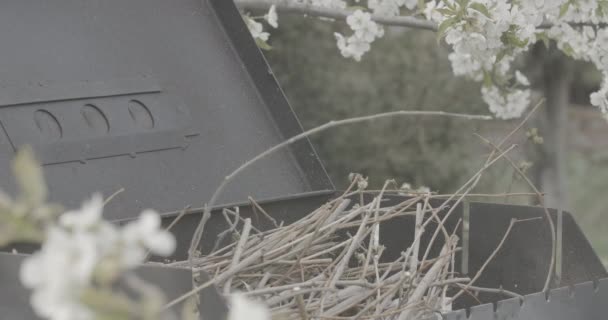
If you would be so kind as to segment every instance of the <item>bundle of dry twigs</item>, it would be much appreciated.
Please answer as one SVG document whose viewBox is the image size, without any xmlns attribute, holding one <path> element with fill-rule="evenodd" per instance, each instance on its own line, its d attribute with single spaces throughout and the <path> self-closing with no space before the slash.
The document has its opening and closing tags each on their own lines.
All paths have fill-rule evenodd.
<svg viewBox="0 0 608 320">
<path fill-rule="evenodd" d="M 281 319 L 320 319 L 348 317 L 390 319 L 416 319 L 449 309 L 452 301 L 447 295 L 449 286 L 468 283 L 470 278 L 456 278 L 454 260 L 458 240 L 454 230 L 446 230 L 443 226 L 444 221 L 437 214 L 440 208 L 432 208 L 429 204 L 430 194 L 413 196 L 397 204 L 383 205 L 383 191 L 379 193 L 369 202 L 360 202 L 352 206 L 350 197 L 359 192 L 349 190 L 345 193 L 296 222 L 286 226 L 278 225 L 270 230 L 262 232 L 252 227 L 250 219 L 242 219 L 236 211 L 224 210 L 224 215 L 232 227 L 224 234 L 233 233 L 238 240 L 201 258 L 195 260 L 195 270 L 206 272 L 214 279 L 214 283 L 226 293 L 238 291 L 250 297 L 261 299 L 272 310 L 274 317 Z M 416 223 L 413 243 L 394 261 L 380 261 L 384 248 L 380 241 L 380 224 L 405 215 L 414 215 Z M 427 247 L 421 247 L 421 238 L 431 221 L 436 232 Z M 443 248 L 438 256 L 430 257 L 430 246 L 439 244 Z"/>
<path fill-rule="evenodd" d="M 522 296 L 499 288 L 485 288 L 474 286 L 475 282 L 500 249 L 515 224 L 539 219 L 512 220 L 498 246 L 471 278 L 459 277 L 455 265 L 455 254 L 460 250 L 457 234 L 460 222 L 449 231 L 445 223 L 455 208 L 474 189 L 485 170 L 504 157 L 534 190 L 534 194 L 518 194 L 527 196 L 536 195 L 542 206 L 542 195 L 507 154 L 516 146 L 502 147 L 529 118 L 533 111 L 497 145 L 481 137 L 493 149 L 483 166 L 456 193 L 443 197 L 426 194 L 412 193 L 399 203 L 384 201 L 388 183 L 368 201 L 362 195 L 367 183 L 360 175 L 354 177 L 350 186 L 345 193 L 292 224 L 279 226 L 269 215 L 265 214 L 276 226 L 265 232 L 252 227 L 251 220 L 240 217 L 238 210 L 223 209 L 223 214 L 230 227 L 219 236 L 212 252 L 204 256 L 195 256 L 194 251 L 198 245 L 212 206 L 226 183 L 247 166 L 280 148 L 307 135 L 335 125 L 331 123 L 309 131 L 272 148 L 249 161 L 229 175 L 214 194 L 194 235 L 189 252 L 190 260 L 171 264 L 190 267 L 196 272 L 205 271 L 211 279 L 171 302 L 166 307 L 170 307 L 214 284 L 226 294 L 238 292 L 252 298 L 262 300 L 271 309 L 274 319 L 436 319 L 439 314 L 450 310 L 452 304 L 459 295 L 486 292 L 517 297 Z M 401 255 L 391 261 L 382 258 L 384 247 L 380 241 L 380 224 L 391 223 L 391 219 L 411 215 L 416 224 L 409 246 L 403 245 Z M 554 261 L 553 255 L 544 288 L 549 287 Z M 430 198 L 445 199 L 440 206 L 431 207 Z M 545 207 L 547 219 L 555 243 L 554 225 Z M 220 244 L 231 234 L 235 241 L 219 249 Z M 368 119 L 363 117 L 343 121 L 355 122 Z M 437 255 L 431 256 L 432 248 L 440 248 Z"/>
</svg>

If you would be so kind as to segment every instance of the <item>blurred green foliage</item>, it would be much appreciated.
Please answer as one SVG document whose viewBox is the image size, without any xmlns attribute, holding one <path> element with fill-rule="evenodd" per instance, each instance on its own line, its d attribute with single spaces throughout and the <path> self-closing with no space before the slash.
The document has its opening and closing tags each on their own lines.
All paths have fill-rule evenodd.
<svg viewBox="0 0 608 320">
<path fill-rule="evenodd" d="M 305 128 L 310 128 L 331 120 L 395 110 L 438 110 L 485 114 L 489 113 L 480 98 L 478 84 L 453 76 L 447 57 L 447 50 L 438 45 L 434 33 L 402 29 L 388 29 L 385 37 L 375 43 L 373 50 L 358 63 L 340 56 L 332 34 L 334 25 L 290 16 L 281 21 L 282 27 L 273 34 L 272 43 L 274 49 L 265 54 Z M 470 165 L 470 142 L 480 145 L 471 134 L 480 123 L 471 121 L 442 118 L 416 117 L 409 118 L 402 117 L 365 124 L 338 128 L 312 139 L 330 174 L 339 187 L 345 184 L 348 173 L 357 172 L 370 176 L 372 186 L 378 187 L 386 178 L 394 178 L 401 182 L 408 182 L 415 186 L 423 185 L 446 191 L 459 186 Z"/>
<path fill-rule="evenodd" d="M 572 153 L 569 159 L 569 190 L 571 195 L 572 205 L 577 221 L 586 234 L 591 241 L 598 254 L 603 258 L 604 264 L 608 266 L 608 217 L 607 213 L 608 205 L 608 198 L 604 195 L 608 189 L 608 150 L 601 151 L 597 150 L 589 154 L 579 153 Z"/>
</svg>

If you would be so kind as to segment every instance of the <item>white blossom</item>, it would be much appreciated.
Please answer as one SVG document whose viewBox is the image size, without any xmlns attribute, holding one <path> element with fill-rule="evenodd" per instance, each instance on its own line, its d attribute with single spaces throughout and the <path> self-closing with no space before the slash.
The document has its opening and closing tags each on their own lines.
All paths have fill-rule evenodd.
<svg viewBox="0 0 608 320">
<path fill-rule="evenodd" d="M 359 177 L 359 178 L 357 182 L 357 186 L 359 190 L 363 190 L 367 189 L 368 185 L 368 178 Z"/>
<path fill-rule="evenodd" d="M 430 188 L 425 186 L 421 186 L 415 191 L 419 193 L 427 194 L 431 192 Z"/>
<path fill-rule="evenodd" d="M 100 223 L 102 217 L 103 199 L 100 193 L 96 193 L 89 201 L 85 202 L 80 210 L 68 211 L 61 215 L 59 221 L 60 225 L 64 227 L 76 230 L 81 231 L 91 228 Z"/>
<path fill-rule="evenodd" d="M 411 184 L 410 184 L 406 182 L 405 182 L 400 186 L 400 190 L 404 190 L 407 191 L 412 190 L 412 188 Z"/>
<path fill-rule="evenodd" d="M 349 25 L 351 29 L 355 31 L 360 29 L 367 25 L 371 20 L 371 15 L 368 13 L 364 12 L 360 10 L 356 10 L 353 14 L 349 15 L 346 19 L 347 24 Z"/>
<path fill-rule="evenodd" d="M 436 10 L 443 8 L 444 6 L 444 2 L 442 1 L 436 2 L 438 1 L 432 0 L 428 2 L 427 2 L 423 11 L 424 14 L 427 20 L 438 22 L 443 20 L 443 18 L 442 14 L 438 11 Z"/>
<path fill-rule="evenodd" d="M 260 23 L 249 17 L 245 16 L 244 18 L 247 26 L 251 34 L 254 39 L 259 39 L 263 41 L 268 41 L 269 37 L 269 33 L 263 31 L 263 25 Z"/>
<path fill-rule="evenodd" d="M 41 317 L 53 320 L 83 320 L 92 319 L 92 313 L 84 306 L 79 303 L 79 294 L 89 285 L 92 273 L 99 257 L 96 247 L 96 239 L 89 235 L 81 233 L 72 234 L 59 228 L 53 227 L 47 231 L 47 238 L 40 251 L 25 260 L 20 270 L 20 279 L 24 286 L 33 290 L 31 298 L 31 304 L 35 313 Z"/>
<path fill-rule="evenodd" d="M 488 87 L 482 87 L 482 99 L 487 103 L 491 111 L 497 118 L 504 119 L 519 118 L 529 104 L 530 96 L 530 90 L 511 90 L 507 92 L 503 92 L 500 88 L 493 86 Z"/>
<path fill-rule="evenodd" d="M 518 70 L 516 72 L 515 70 L 515 75 L 516 81 L 520 84 L 524 86 L 529 86 L 530 84 L 530 83 L 527 77 L 524 75 Z"/>
<path fill-rule="evenodd" d="M 104 262 L 110 262 L 117 267 L 117 271 L 127 270 L 143 263 L 148 250 L 152 253 L 165 256 L 170 255 L 175 248 L 175 238 L 168 232 L 161 229 L 160 218 L 156 212 L 149 210 L 144 211 L 138 219 L 128 224 L 122 229 L 102 219 L 103 198 L 97 193 L 78 210 L 65 212 L 59 219 L 57 223 L 48 225 L 45 230 L 45 239 L 39 251 L 25 259 L 20 269 L 20 279 L 24 286 L 32 290 L 31 301 L 33 309 L 39 317 L 54 320 L 83 320 L 94 319 L 93 314 L 80 300 L 80 295 L 94 284 L 96 268 Z"/>
<path fill-rule="evenodd" d="M 138 220 L 133 221 L 129 223 L 123 228 L 121 236 L 124 243 L 128 250 L 125 250 L 125 254 L 134 257 L 141 258 L 139 262 L 135 259 L 135 263 L 141 263 L 146 254 L 145 248 L 155 254 L 163 256 L 169 256 L 175 249 L 176 245 L 175 238 L 168 232 L 162 229 L 160 217 L 155 211 L 149 210 L 144 210 L 141 214 Z"/>
<path fill-rule="evenodd" d="M 227 320 L 271 320 L 271 315 L 269 309 L 261 303 L 251 300 L 242 295 L 243 294 L 236 294 L 232 294 L 229 298 L 230 309 L 229 310 Z"/>
<path fill-rule="evenodd" d="M 345 0 L 311 0 L 311 1 L 313 5 L 328 8 L 338 9 L 342 9 L 346 8 L 348 4 Z"/>
<path fill-rule="evenodd" d="M 347 7 L 347 3 L 345 1 L 341 0 L 310 0 L 312 1 L 310 3 L 314 6 L 325 8 L 336 9 L 343 9 Z"/>
<path fill-rule="evenodd" d="M 604 81 L 601 89 L 590 97 L 591 103 L 608 115 L 606 99 L 608 76 L 608 29 L 600 25 L 608 23 L 608 6 L 605 1 L 591 0 L 481 0 L 467 1 L 445 0 L 423 0 L 422 13 L 425 18 L 438 24 L 446 43 L 452 48 L 449 58 L 454 74 L 484 83 L 482 96 L 493 113 L 500 118 L 510 118 L 522 114 L 528 105 L 515 105 L 529 102 L 529 80 L 512 66 L 513 61 L 540 39 L 551 39 L 556 41 L 558 48 L 573 58 L 593 63 L 603 75 Z M 335 33 L 337 46 L 342 56 L 359 61 L 370 50 L 374 41 L 384 35 L 384 28 L 372 20 L 372 14 L 385 17 L 409 15 L 417 8 L 418 0 L 373 0 L 348 2 L 343 0 L 286 0 L 290 2 L 330 9 L 347 9 L 347 5 L 356 3 L 357 7 L 345 20 L 353 34 Z M 254 38 L 266 41 L 269 35 L 258 22 L 246 16 L 245 20 Z M 271 26 L 276 27 L 275 11 L 272 6 L 265 18 Z M 548 30 L 540 26 L 545 22 L 554 25 Z M 510 88 L 514 79 L 518 89 Z"/>
<path fill-rule="evenodd" d="M 608 87 L 606 83 L 606 81 L 605 80 L 602 84 L 601 88 L 596 92 L 592 93 L 590 96 L 590 100 L 591 104 L 597 107 L 601 110 L 604 115 L 608 115 Z"/>
<path fill-rule="evenodd" d="M 473 2 L 461 2 L 449 1 L 451 8 L 443 7 L 444 11 L 436 10 L 446 2 L 427 1 L 424 13 L 426 18 L 441 24 L 445 22 L 449 23 L 445 31 L 445 42 L 453 47 L 448 57 L 455 75 L 468 77 L 476 81 L 491 81 L 490 86 L 482 89 L 482 95 L 491 110 L 497 117 L 504 118 L 514 117 L 523 113 L 529 102 L 529 92 L 525 90 L 512 90 L 505 93 L 498 87 L 506 85 L 508 79 L 513 76 L 511 69 L 511 64 L 515 56 L 528 50 L 529 46 L 536 41 L 537 26 L 543 21 L 542 12 L 536 8 L 544 5 L 543 0 L 534 0 L 513 2 L 502 0 L 480 0 Z M 520 73 L 515 73 L 515 78 L 521 86 L 529 86 L 529 81 Z M 467 14 L 461 15 L 456 15 L 463 10 Z M 468 7 L 458 7 L 464 4 Z M 519 102 L 526 104 L 518 106 Z"/>
<path fill-rule="evenodd" d="M 267 14 L 264 17 L 264 18 L 268 23 L 268 24 L 274 28 L 278 28 L 278 16 L 276 10 L 276 6 L 274 5 L 272 5 L 269 10 Z"/>
<path fill-rule="evenodd" d="M 350 36 L 346 38 L 341 33 L 335 33 L 338 48 L 343 56 L 347 58 L 352 58 L 357 61 L 360 61 L 363 55 L 370 50 L 372 42 L 384 35 L 384 29 L 371 19 L 371 14 L 357 9 L 355 12 L 347 17 L 346 22 L 354 33 Z"/>
</svg>

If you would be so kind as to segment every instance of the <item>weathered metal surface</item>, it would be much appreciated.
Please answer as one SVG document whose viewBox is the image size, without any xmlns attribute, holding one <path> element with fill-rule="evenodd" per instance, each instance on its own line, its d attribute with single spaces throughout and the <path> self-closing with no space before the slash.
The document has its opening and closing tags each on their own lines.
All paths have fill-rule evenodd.
<svg viewBox="0 0 608 320">
<path fill-rule="evenodd" d="M 457 254 L 457 271 L 462 272 L 462 259 L 467 259 L 469 271 L 463 274 L 473 277 L 496 248 L 503 237 L 512 219 L 528 219 L 538 217 L 542 219 L 516 224 L 502 246 L 475 284 L 480 287 L 497 288 L 501 287 L 523 295 L 529 295 L 532 302 L 544 295 L 542 291 L 548 270 L 551 248 L 551 238 L 544 210 L 539 207 L 480 203 L 470 203 L 470 221 L 468 255 Z M 572 286 L 587 288 L 591 281 L 608 277 L 604 267 L 570 213 L 564 213 L 562 265 L 563 272 L 561 281 L 552 280 L 551 287 Z M 453 306 L 458 311 L 448 316 L 461 317 L 466 314 L 465 310 L 470 307 L 477 320 L 509 319 L 513 314 L 519 315 L 519 301 L 515 310 L 514 300 L 503 300 L 505 296 L 494 294 L 480 293 L 477 298 L 482 304 L 464 294 Z M 414 232 L 414 216 L 404 216 L 381 224 L 381 241 L 386 247 L 382 258 L 389 260 L 398 257 L 400 253 L 412 244 Z M 302 217 L 332 198 L 323 196 L 285 199 L 262 203 L 264 210 L 279 221 L 291 222 Z M 175 225 L 176 233 L 180 241 L 178 258 L 183 259 L 190 242 L 190 237 L 200 217 L 200 213 L 191 213 Z M 214 245 L 217 234 L 228 227 L 219 211 L 214 211 L 201 244 L 201 250 L 206 253 Z M 251 217 L 255 225 L 263 230 L 271 227 L 271 223 L 259 212 L 245 204 L 239 207 L 241 218 Z M 463 208 L 460 204 L 446 221 L 447 228 L 451 230 L 463 219 Z M 433 225 L 428 226 L 420 246 L 425 247 L 434 232 Z M 408 198 L 400 195 L 387 195 L 385 204 L 400 202 Z M 604 292 L 590 300 L 608 303 Z M 440 251 L 441 240 L 431 249 L 431 256 Z M 503 306 L 498 314 L 501 318 L 497 318 L 492 303 Z M 431 200 L 431 206 L 438 207 L 443 200 Z M 528 306 L 523 316 L 538 310 Z M 166 216 L 165 224 L 170 224 L 174 217 Z M 440 217 L 444 217 L 449 207 L 438 213 Z M 556 220 L 556 210 L 550 210 L 552 219 Z M 542 318 L 537 318 L 512 318 L 517 319 L 553 319 L 549 317 Z M 464 239 L 463 231 L 460 227 L 457 232 Z M 582 297 L 589 289 L 580 289 Z M 570 308 L 565 299 L 562 308 Z M 553 304 L 557 304 L 561 299 L 555 298 Z M 570 312 L 582 312 L 575 308 Z M 606 286 L 605 279 L 601 286 Z M 593 308 L 600 308 L 600 303 Z M 585 304 L 578 304 L 584 309 Z"/>
<path fill-rule="evenodd" d="M 606 319 L 608 315 L 606 307 L 608 300 L 608 279 L 603 279 L 596 283 L 590 282 L 581 283 L 574 286 L 551 290 L 549 294 L 537 293 L 526 295 L 522 300 L 515 298 L 497 302 L 496 305 L 488 304 L 472 307 L 469 311 L 461 310 L 444 315 L 443 319 L 448 320 L 589 320 Z"/>
<path fill-rule="evenodd" d="M 13 191 L 9 166 L 16 149 L 25 144 L 32 145 L 43 164 L 52 199 L 69 207 L 76 207 L 93 192 L 100 191 L 107 196 L 122 188 L 126 189 L 107 206 L 106 218 L 119 219 L 135 217 L 142 209 L 151 207 L 163 212 L 178 210 L 187 205 L 201 207 L 225 176 L 248 159 L 302 131 L 300 125 L 232 1 L 168 0 L 56 0 L 8 0 L 2 2 L 0 13 L 0 41 L 4 50 L 0 60 L 0 176 L 4 190 Z M 333 190 L 332 185 L 309 142 L 304 140 L 254 165 L 227 187 L 218 204 L 246 202 L 248 196 L 266 199 Z"/>
</svg>

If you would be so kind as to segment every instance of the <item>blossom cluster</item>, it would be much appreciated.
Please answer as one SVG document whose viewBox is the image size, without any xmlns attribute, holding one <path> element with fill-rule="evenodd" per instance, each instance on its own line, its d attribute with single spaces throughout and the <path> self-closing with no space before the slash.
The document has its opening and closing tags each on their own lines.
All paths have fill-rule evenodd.
<svg viewBox="0 0 608 320">
<path fill-rule="evenodd" d="M 352 36 L 346 37 L 339 33 L 334 33 L 337 40 L 337 45 L 342 55 L 347 58 L 352 58 L 359 62 L 364 54 L 370 50 L 372 42 L 384 35 L 384 29 L 371 19 L 371 14 L 357 9 L 353 14 L 347 17 L 346 21 L 348 25 L 353 32 Z"/>
<path fill-rule="evenodd" d="M 400 15 L 400 8 L 404 7 L 410 10 L 415 9 L 417 6 L 418 0 L 368 0 L 368 6 L 371 11 L 375 14 L 387 16 L 395 16 Z"/>
<path fill-rule="evenodd" d="M 528 82 L 520 72 L 518 77 L 524 80 L 512 83 L 512 74 L 511 65 L 516 56 L 528 50 L 530 44 L 536 42 L 536 28 L 544 21 L 540 10 L 533 10 L 525 5 L 526 1 L 510 3 L 504 0 L 450 1 L 434 1 L 427 2 L 424 12 L 426 18 L 435 22 L 439 25 L 439 31 L 453 50 L 449 57 L 454 74 L 458 76 L 466 76 L 476 81 L 483 82 L 482 97 L 496 117 L 506 119 L 519 117 L 529 104 L 530 91 L 521 84 Z"/>
<path fill-rule="evenodd" d="M 536 42 L 554 40 L 558 48 L 575 59 L 592 62 L 602 73 L 604 78 L 601 88 L 590 96 L 591 103 L 599 108 L 604 114 L 608 114 L 608 28 L 604 27 L 608 20 L 608 1 L 601 0 L 406 0 L 287 0 L 283 3 L 303 4 L 320 8 L 353 10 L 345 21 L 353 32 L 349 37 L 335 32 L 338 50 L 345 57 L 360 61 L 365 53 L 369 51 L 374 40 L 381 38 L 385 30 L 373 20 L 378 16 L 388 17 L 406 15 L 419 15 L 438 24 L 438 33 L 453 50 L 448 57 L 455 75 L 468 77 L 483 84 L 482 97 L 496 117 L 504 119 L 519 117 L 529 104 L 531 95 L 528 81 L 525 76 L 513 68 L 513 63 L 518 56 L 527 51 Z M 269 35 L 262 30 L 262 25 L 250 18 L 246 18 L 247 23 L 254 37 L 266 41 Z"/>
<path fill-rule="evenodd" d="M 599 108 L 608 120 L 608 28 L 598 26 L 608 24 L 608 2 L 595 0 L 581 0 L 575 2 L 565 1 L 561 8 L 566 8 L 569 10 L 563 10 L 561 18 L 553 16 L 550 21 L 555 24 L 547 33 L 550 38 L 556 41 L 558 48 L 568 55 L 575 59 L 586 61 L 593 63 L 603 76 L 603 80 L 600 89 L 590 95 L 590 100 L 591 104 Z"/>
<path fill-rule="evenodd" d="M 243 17 L 246 24 L 253 38 L 260 43 L 267 46 L 267 42 L 269 39 L 270 34 L 264 31 L 264 27 L 262 23 L 256 21 L 256 17 L 251 17 L 247 15 Z M 257 19 L 262 19 L 266 21 L 270 26 L 274 28 L 278 28 L 278 16 L 276 10 L 276 6 L 272 5 L 269 10 L 265 15 L 261 17 L 257 17 Z"/>
<path fill-rule="evenodd" d="M 342 0 L 294 0 L 294 2 L 298 2 L 304 4 L 309 4 L 316 7 L 332 9 L 344 9 L 348 6 L 347 5 L 346 1 Z"/>
<path fill-rule="evenodd" d="M 240 293 L 236 293 L 229 296 L 230 307 L 229 312 L 227 316 L 227 320 L 271 320 L 272 318 L 269 310 L 266 306 L 259 302 L 250 299 Z"/>
<path fill-rule="evenodd" d="M 66 212 L 60 216 L 57 222 L 46 226 L 44 231 L 45 237 L 40 251 L 25 259 L 20 270 L 20 279 L 25 287 L 32 289 L 31 304 L 37 315 L 45 319 L 78 320 L 96 319 L 94 311 L 89 309 L 80 299 L 86 290 L 104 284 L 104 279 L 116 279 L 122 273 L 135 267 L 144 262 L 148 253 L 164 256 L 172 254 L 176 245 L 174 237 L 168 232 L 161 229 L 160 218 L 156 212 L 149 210 L 143 211 L 138 219 L 120 228 L 102 219 L 103 200 L 101 195 L 95 195 L 78 210 Z"/>
</svg>

